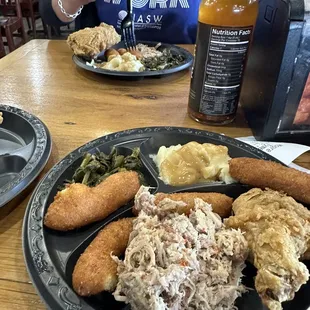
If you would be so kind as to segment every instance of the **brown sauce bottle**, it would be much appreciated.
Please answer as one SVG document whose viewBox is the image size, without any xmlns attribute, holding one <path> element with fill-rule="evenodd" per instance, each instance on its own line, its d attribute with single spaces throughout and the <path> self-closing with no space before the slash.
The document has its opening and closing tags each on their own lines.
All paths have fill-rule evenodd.
<svg viewBox="0 0 310 310">
<path fill-rule="evenodd" d="M 249 47 L 258 13 L 258 0 L 203 0 L 200 5 L 198 30 L 195 51 L 195 59 L 192 71 L 188 111 L 190 117 L 199 122 L 214 125 L 221 125 L 231 123 L 235 118 L 240 95 L 243 75 Z"/>
</svg>

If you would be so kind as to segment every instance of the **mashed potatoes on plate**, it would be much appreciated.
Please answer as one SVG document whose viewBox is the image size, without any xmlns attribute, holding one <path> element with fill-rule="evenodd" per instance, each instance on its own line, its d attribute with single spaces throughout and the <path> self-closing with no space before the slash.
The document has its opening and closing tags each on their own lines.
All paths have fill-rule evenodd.
<svg viewBox="0 0 310 310">
<path fill-rule="evenodd" d="M 228 162 L 231 159 L 228 154 L 228 148 L 225 146 L 210 144 L 208 143 L 200 144 L 196 142 L 191 142 L 184 145 L 179 145 L 167 147 L 163 146 L 159 149 L 158 153 L 153 159 L 159 170 L 161 179 L 167 184 L 175 186 L 180 186 L 209 181 L 223 181 L 227 184 L 234 183 L 235 181 L 230 175 Z"/>
<path fill-rule="evenodd" d="M 87 65 L 92 66 L 95 68 L 100 68 L 108 70 L 116 71 L 131 72 L 139 72 L 144 70 L 144 67 L 142 63 L 138 60 L 136 56 L 128 52 L 124 53 L 126 54 L 120 55 L 113 55 L 108 58 L 108 61 L 101 64 L 98 64 L 93 61 L 91 63 L 87 63 Z"/>
</svg>

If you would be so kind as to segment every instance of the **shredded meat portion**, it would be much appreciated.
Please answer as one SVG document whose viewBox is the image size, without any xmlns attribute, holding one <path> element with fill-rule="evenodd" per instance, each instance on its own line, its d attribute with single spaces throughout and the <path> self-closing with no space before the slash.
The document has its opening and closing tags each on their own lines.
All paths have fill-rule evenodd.
<svg viewBox="0 0 310 310">
<path fill-rule="evenodd" d="M 156 47 L 152 47 L 139 43 L 141 44 L 137 44 L 136 49 L 141 53 L 143 58 L 148 58 L 159 57 L 163 55 L 163 53 L 162 52 L 158 50 L 158 46 L 159 48 L 161 44 L 160 43 L 155 46 Z"/>
<path fill-rule="evenodd" d="M 182 202 L 165 199 L 159 203 L 163 206 L 157 207 L 154 203 L 154 196 L 149 193 L 147 188 L 141 187 L 136 196 L 135 202 L 142 210 L 134 223 L 134 227 L 129 239 L 124 261 L 114 258 L 118 265 L 119 281 L 114 296 L 116 300 L 129 303 L 133 309 L 171 309 L 175 310 L 184 309 L 208 309 L 212 310 L 233 309 L 235 300 L 244 291 L 244 287 L 239 283 L 247 254 L 247 243 L 240 230 L 228 229 L 223 225 L 220 216 L 212 212 L 212 207 L 200 199 L 196 199 L 194 208 L 188 217 L 183 214 L 173 213 L 166 211 L 173 209 L 173 205 L 183 204 Z"/>
</svg>

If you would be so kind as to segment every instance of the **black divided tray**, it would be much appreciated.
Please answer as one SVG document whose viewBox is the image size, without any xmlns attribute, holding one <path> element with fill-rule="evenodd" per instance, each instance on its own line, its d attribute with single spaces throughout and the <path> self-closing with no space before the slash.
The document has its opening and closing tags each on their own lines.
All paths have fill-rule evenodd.
<svg viewBox="0 0 310 310">
<path fill-rule="evenodd" d="M 91 61 L 91 59 L 86 59 L 83 57 L 73 55 L 73 62 L 79 67 L 86 70 L 111 77 L 114 77 L 120 79 L 133 80 L 137 80 L 142 79 L 146 77 L 160 77 L 164 76 L 184 70 L 188 68 L 192 65 L 193 61 L 193 55 L 186 50 L 178 46 L 167 44 L 162 43 L 160 49 L 158 50 L 162 50 L 166 48 L 170 49 L 173 53 L 178 55 L 182 55 L 185 59 L 183 63 L 177 66 L 168 69 L 152 71 L 132 72 L 128 72 L 108 70 L 100 68 L 95 68 L 86 64 L 86 63 Z M 142 41 L 136 43 L 141 43 L 145 44 L 149 46 L 156 46 L 158 42 L 148 42 Z M 116 49 L 123 48 L 125 47 L 124 41 L 112 47 Z M 104 60 L 104 51 L 97 55 L 97 59 Z"/>
<path fill-rule="evenodd" d="M 5 105 L 0 105 L 0 110 L 3 114 L 3 122 L 0 126 L 0 208 L 20 194 L 34 180 L 44 167 L 49 157 L 51 150 L 51 139 L 48 130 L 44 124 L 36 117 L 27 112 L 17 108 Z"/>
<path fill-rule="evenodd" d="M 106 292 L 92 297 L 85 298 L 77 296 L 72 288 L 71 278 L 73 269 L 79 257 L 101 229 L 110 222 L 120 218 L 133 216 L 131 211 L 132 203 L 122 207 L 103 221 L 88 226 L 84 228 L 69 232 L 59 232 L 48 229 L 43 226 L 43 218 L 46 211 L 57 192 L 57 187 L 63 184 L 64 180 L 71 178 L 75 169 L 80 165 L 84 152 L 94 153 L 98 149 L 109 154 L 112 146 L 116 146 L 120 154 L 128 155 L 134 147 L 140 147 L 142 161 L 144 165 L 143 172 L 147 181 L 153 188 L 153 192 L 171 192 L 190 191 L 217 192 L 224 193 L 234 198 L 247 191 L 250 187 L 239 184 L 228 185 L 216 183 L 202 184 L 184 187 L 174 187 L 166 185 L 159 179 L 157 169 L 150 156 L 157 153 L 159 147 L 163 145 L 168 146 L 187 143 L 191 141 L 218 144 L 228 146 L 230 157 L 250 157 L 278 161 L 267 154 L 251 146 L 237 140 L 221 135 L 205 131 L 200 131 L 193 129 L 169 127 L 153 127 L 128 130 L 108 135 L 90 142 L 71 153 L 53 167 L 37 187 L 33 194 L 26 211 L 23 228 L 23 244 L 25 260 L 29 273 L 38 292 L 49 308 L 54 310 L 61 309 L 79 310 L 84 309 L 131 309 L 128 305 L 116 302 L 111 294 Z M 284 310 L 307 310 L 310 305 L 310 296 L 307 292 L 310 288 L 310 282 L 297 293 L 293 301 L 284 304 Z M 255 290 L 251 290 L 238 299 L 236 304 L 239 310 L 260 310 L 264 308 Z M 243 282 L 247 287 L 254 288 L 253 281 L 256 271 L 249 263 L 244 271 L 245 276 Z"/>
</svg>

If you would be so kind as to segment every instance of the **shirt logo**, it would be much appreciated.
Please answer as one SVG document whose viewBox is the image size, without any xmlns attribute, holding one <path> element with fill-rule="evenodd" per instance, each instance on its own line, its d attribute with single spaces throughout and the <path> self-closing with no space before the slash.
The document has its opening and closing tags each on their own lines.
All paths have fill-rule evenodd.
<svg viewBox="0 0 310 310">
<path fill-rule="evenodd" d="M 154 29 L 161 30 L 162 26 L 162 23 L 163 15 L 153 15 L 147 14 L 149 15 L 141 14 L 133 14 L 133 20 L 135 24 L 135 30 L 150 29 Z M 123 10 L 121 10 L 118 14 L 117 28 L 120 29 L 122 20 L 127 16 L 127 12 Z"/>
<path fill-rule="evenodd" d="M 123 10 L 121 10 L 118 14 L 119 19 L 122 20 L 127 16 L 127 12 Z"/>
<path fill-rule="evenodd" d="M 188 1 L 189 0 L 134 0 L 132 1 L 134 9 L 135 8 L 142 8 L 148 5 L 149 9 L 154 9 L 158 8 L 165 9 L 178 8 L 178 4 L 182 8 L 190 8 Z M 104 0 L 104 2 L 113 4 L 120 5 L 122 0 Z"/>
</svg>

